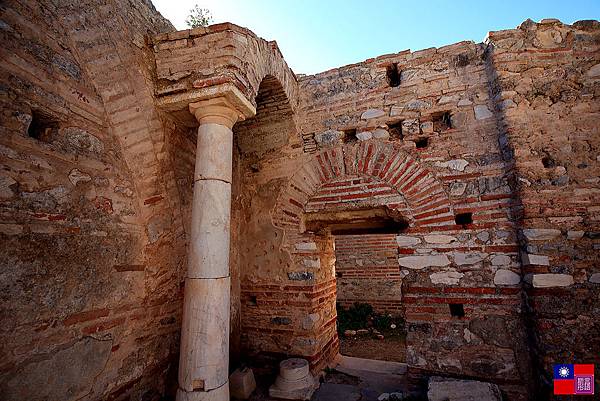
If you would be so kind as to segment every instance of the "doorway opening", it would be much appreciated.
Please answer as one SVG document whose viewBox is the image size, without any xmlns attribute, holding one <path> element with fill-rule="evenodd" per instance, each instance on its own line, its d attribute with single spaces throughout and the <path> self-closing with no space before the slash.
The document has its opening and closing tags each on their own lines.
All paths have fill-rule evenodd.
<svg viewBox="0 0 600 401">
<path fill-rule="evenodd" d="M 345 356 L 374 360 L 405 363 L 406 347 L 406 333 L 402 307 L 402 276 L 398 262 L 399 249 L 395 237 L 408 229 L 408 221 L 386 207 L 375 207 L 370 209 L 318 212 L 306 213 L 304 217 L 305 230 L 313 232 L 322 232 L 332 235 L 334 241 L 335 259 L 337 328 L 340 345 L 340 353 Z"/>
</svg>

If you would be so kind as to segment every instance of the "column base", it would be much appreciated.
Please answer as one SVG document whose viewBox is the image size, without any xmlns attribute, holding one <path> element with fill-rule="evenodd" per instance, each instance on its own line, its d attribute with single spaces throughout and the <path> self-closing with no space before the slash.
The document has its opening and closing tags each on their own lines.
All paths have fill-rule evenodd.
<svg viewBox="0 0 600 401">
<path fill-rule="evenodd" d="M 177 392 L 176 401 L 230 401 L 229 388 L 229 383 L 228 380 L 225 384 L 218 388 L 208 391 L 199 391 L 187 392 L 182 390 L 178 388 Z"/>
</svg>

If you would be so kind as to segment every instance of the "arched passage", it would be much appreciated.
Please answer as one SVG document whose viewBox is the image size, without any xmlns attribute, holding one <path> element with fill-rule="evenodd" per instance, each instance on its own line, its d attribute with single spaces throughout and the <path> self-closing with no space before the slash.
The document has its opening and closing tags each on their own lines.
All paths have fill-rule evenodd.
<svg viewBox="0 0 600 401">
<path fill-rule="evenodd" d="M 240 122 L 235 125 L 234 130 L 237 145 L 240 151 L 244 155 L 254 154 L 259 157 L 268 152 L 286 145 L 289 141 L 290 137 L 296 133 L 292 106 L 284 89 L 278 78 L 272 75 L 267 75 L 261 80 L 255 100 L 256 104 L 256 116 Z"/>
<path fill-rule="evenodd" d="M 347 145 L 326 150 L 313 156 L 291 179 L 288 186 L 279 197 L 277 207 L 272 215 L 274 224 L 291 234 L 301 230 L 301 218 L 307 207 L 315 209 L 313 197 L 320 198 L 332 183 L 344 179 L 365 178 L 375 186 L 369 190 L 383 187 L 400 196 L 399 202 L 392 202 L 387 205 L 397 210 L 408 218 L 411 227 L 425 227 L 452 220 L 452 206 L 442 186 L 428 170 L 424 168 L 415 160 L 392 143 L 376 141 L 366 141 L 355 145 Z M 338 198 L 325 201 L 348 205 L 360 203 L 361 196 L 343 198 L 340 194 Z M 366 194 L 361 198 L 368 198 L 374 194 Z"/>
<path fill-rule="evenodd" d="M 280 259 L 253 265 L 252 270 L 263 271 L 242 282 L 243 323 L 248 350 L 302 356 L 308 359 L 314 369 L 320 369 L 333 360 L 338 351 L 338 342 L 336 330 L 336 282 L 334 269 L 335 259 L 333 237 L 329 232 L 314 232 L 307 230 L 305 215 L 316 212 L 365 210 L 383 207 L 407 220 L 409 231 L 440 224 L 453 219 L 451 204 L 440 182 L 414 159 L 390 142 L 367 141 L 327 149 L 306 159 L 300 168 L 277 190 L 278 196 L 271 205 L 270 231 L 276 239 L 264 245 L 270 246 L 269 255 L 278 254 Z M 261 229 L 257 234 L 263 235 L 267 229 L 264 222 Z"/>
</svg>

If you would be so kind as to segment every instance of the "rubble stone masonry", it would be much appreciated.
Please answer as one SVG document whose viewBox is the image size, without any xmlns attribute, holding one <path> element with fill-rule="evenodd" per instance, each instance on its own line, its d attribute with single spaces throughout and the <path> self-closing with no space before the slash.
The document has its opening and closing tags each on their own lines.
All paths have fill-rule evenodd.
<svg viewBox="0 0 600 401">
<path fill-rule="evenodd" d="M 274 42 L 267 42 L 246 29 L 228 23 L 178 32 L 144 0 L 103 0 L 47 2 L 9 0 L 0 6 L 0 133 L 0 317 L 0 398 L 8 400 L 155 400 L 174 391 L 193 186 L 197 123 L 186 107 L 191 100 L 221 88 L 235 88 L 256 106 L 257 115 L 234 125 L 231 261 L 231 367 L 243 359 L 305 357 L 316 372 L 333 363 L 338 350 L 336 303 L 369 302 L 378 311 L 398 314 L 406 320 L 408 373 L 412 385 L 420 387 L 424 377 L 434 374 L 496 382 L 508 400 L 551 399 L 552 363 L 600 363 L 600 22 L 587 20 L 568 25 L 556 20 L 526 21 L 516 29 L 490 33 L 483 43 L 461 42 L 448 46 L 386 55 L 314 75 L 294 75 Z M 384 230 L 373 229 L 374 221 L 387 223 Z"/>
</svg>

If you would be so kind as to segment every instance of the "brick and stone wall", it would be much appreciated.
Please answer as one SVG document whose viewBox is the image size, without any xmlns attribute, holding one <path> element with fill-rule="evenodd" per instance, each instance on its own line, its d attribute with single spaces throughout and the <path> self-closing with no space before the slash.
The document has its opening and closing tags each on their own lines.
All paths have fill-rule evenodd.
<svg viewBox="0 0 600 401">
<path fill-rule="evenodd" d="M 337 302 L 346 309 L 357 302 L 370 304 L 376 312 L 398 315 L 402 314 L 402 275 L 398 263 L 398 247 L 395 234 L 364 234 L 360 235 L 335 235 L 335 250 L 336 262 L 335 266 L 337 289 Z"/>
<path fill-rule="evenodd" d="M 0 388 L 6 399 L 152 399 L 166 393 L 176 367 L 187 237 L 189 232 L 196 140 L 195 121 L 186 108 L 191 98 L 223 87 L 236 88 L 256 106 L 257 116 L 236 124 L 233 175 L 231 265 L 232 287 L 232 360 L 263 355 L 306 357 L 315 371 L 333 362 L 338 350 L 335 301 L 366 300 L 380 310 L 401 314 L 407 322 L 407 364 L 416 386 L 424 375 L 439 374 L 497 382 L 509 400 L 527 399 L 532 393 L 548 398 L 552 362 L 598 363 L 599 225 L 600 23 L 586 20 L 570 26 L 554 20 L 524 23 L 517 29 L 491 33 L 484 43 L 462 42 L 441 48 L 391 54 L 314 75 L 295 77 L 274 42 L 264 41 L 246 29 L 227 24 L 177 32 L 145 1 L 50 2 L 11 1 L 1 9 L 0 148 L 0 209 L 2 353 Z M 331 227 L 356 212 L 404 223 L 396 232 L 338 233 Z"/>
<path fill-rule="evenodd" d="M 515 173 L 518 157 L 507 155 L 507 141 L 513 134 L 504 110 L 512 104 L 496 95 L 500 80 L 493 33 L 486 44 L 464 42 L 442 48 L 390 55 L 300 79 L 300 109 L 296 116 L 299 135 L 278 149 L 272 150 L 246 171 L 247 182 L 262 187 L 269 202 L 259 207 L 271 210 L 277 241 L 269 247 L 285 257 L 272 264 L 260 264 L 260 269 L 271 270 L 271 281 L 279 286 L 270 289 L 283 295 L 289 289 L 283 284 L 301 278 L 314 287 L 323 268 L 318 257 L 323 251 L 317 240 L 330 238 L 327 234 L 304 232 L 304 214 L 385 206 L 409 220 L 409 228 L 395 237 L 398 266 L 392 269 L 401 278 L 400 305 L 408 324 L 407 357 L 415 376 L 434 372 L 496 381 L 511 399 L 525 399 L 538 379 L 532 375 L 531 349 L 538 347 L 539 316 L 555 311 L 536 312 L 530 297 L 561 293 L 559 289 L 537 291 L 526 269 L 532 263 L 523 260 L 523 250 L 540 250 L 524 243 L 522 209 L 526 209 Z M 290 300 L 287 311 L 294 311 L 284 323 L 293 328 L 288 338 L 293 342 L 299 334 L 309 335 L 302 325 L 309 315 Z M 587 274 L 584 290 L 576 290 L 581 298 L 580 307 L 593 314 L 594 310 L 586 299 L 596 293 L 591 272 Z M 585 25 L 590 33 L 570 33 L 597 54 L 594 24 Z M 591 109 L 580 123 L 588 138 L 598 118 Z M 360 249 L 339 257 L 336 267 L 343 273 L 348 259 L 360 259 Z M 386 79 L 390 68 L 400 69 L 400 85 L 392 88 Z M 585 175 L 589 189 L 576 191 L 589 200 L 596 184 L 594 175 Z M 312 356 L 315 348 L 289 348 L 284 352 Z M 284 336 L 260 333 L 279 349 Z M 336 279 L 338 297 L 348 288 L 343 274 Z M 267 217 L 259 212 L 262 229 L 251 232 L 252 237 L 268 229 Z M 589 270 L 594 263 L 584 252 L 578 264 Z M 585 231 L 580 247 L 588 241 L 593 250 L 594 231 Z M 256 264 L 249 274 L 248 295 L 253 289 Z M 256 311 L 281 323 L 268 307 L 259 312 L 259 305 Z M 569 324 L 558 319 L 552 323 L 567 330 Z M 592 68 L 585 79 L 592 85 L 594 81 Z M 549 377 L 549 360 L 540 372 Z M 280 193 L 277 205 L 273 203 L 271 193 Z M 322 303 L 333 305 L 333 293 Z M 576 209 L 568 209 L 567 217 L 573 218 Z M 329 322 L 332 316 L 322 315 L 319 320 Z M 564 238 L 583 234 L 563 232 Z M 524 27 L 503 35 L 522 33 Z M 596 163 L 591 153 L 586 164 Z M 585 72 L 596 64 L 591 59 Z M 548 247 L 546 237 L 537 237 Z M 534 366 L 542 362 L 534 355 Z M 578 29 L 560 25 L 572 32 Z M 593 149 L 593 139 L 586 148 Z M 535 329 L 527 331 L 533 321 Z M 530 296 L 524 299 L 524 288 Z M 550 327 L 546 317 L 543 326 Z M 521 115 L 528 118 L 526 109 Z"/>
<path fill-rule="evenodd" d="M 306 115 L 300 124 L 302 132 L 314 132 L 317 146 L 359 146 L 374 150 L 361 153 L 363 165 L 380 175 L 380 171 L 390 171 L 398 193 L 405 203 L 400 211 L 410 222 L 409 228 L 396 238 L 399 265 L 396 271 L 402 278 L 401 302 L 407 323 L 407 363 L 424 370 L 459 374 L 501 381 L 508 377 L 516 378 L 505 383 L 503 389 L 524 395 L 526 391 L 522 386 L 527 380 L 528 365 L 525 338 L 522 324 L 508 339 L 494 338 L 495 332 L 481 332 L 487 319 L 498 323 L 519 321 L 520 296 L 517 233 L 510 211 L 512 194 L 499 144 L 499 132 L 489 96 L 489 81 L 484 56 L 486 46 L 465 42 L 443 48 L 387 56 L 305 78 L 301 82 L 302 105 L 306 105 Z M 389 161 L 386 145 L 389 141 L 410 158 L 408 162 Z M 386 78 L 388 68 L 400 68 L 401 81 L 399 87 L 390 87 Z M 473 221 L 463 225 L 455 223 L 455 215 L 469 213 Z M 461 305 L 465 316 L 451 316 L 449 303 Z M 490 354 L 498 355 L 492 362 L 487 359 Z M 322 137 L 335 138 L 327 142 Z"/>
<path fill-rule="evenodd" d="M 181 276 L 184 268 L 185 242 L 176 177 L 180 165 L 179 156 L 171 164 L 171 155 L 181 153 L 184 134 L 165 124 L 153 106 L 152 62 L 146 43 L 154 34 L 174 29 L 147 1 L 70 2 L 8 1 L 1 6 L 0 93 L 1 111 L 0 160 L 1 197 L 0 252 L 1 331 L 0 398 L 7 400 L 143 399 L 155 399 L 165 392 L 167 384 L 176 372 L 181 302 Z M 170 141 L 164 133 L 172 132 Z"/>
<path fill-rule="evenodd" d="M 208 84 L 234 83 L 257 104 L 258 116 L 236 126 L 238 182 L 234 207 L 241 297 L 241 344 L 246 352 L 305 356 L 317 370 L 336 352 L 335 298 L 363 292 L 350 277 L 366 274 L 356 261 L 366 254 L 372 266 L 383 260 L 381 273 L 395 279 L 368 283 L 396 301 L 384 305 L 399 309 L 407 320 L 407 358 L 416 379 L 422 374 L 439 373 L 496 381 L 511 399 L 526 398 L 540 378 L 532 373 L 532 364 L 548 380 L 550 357 L 558 358 L 552 335 L 542 335 L 540 329 L 551 327 L 567 331 L 567 315 L 547 311 L 553 296 L 569 296 L 571 287 L 581 299 L 582 323 L 595 312 L 588 300 L 597 293 L 593 266 L 595 233 L 593 196 L 597 188 L 595 151 L 597 67 L 597 22 L 583 22 L 570 27 L 551 20 L 538 24 L 527 22 L 518 29 L 490 34 L 485 43 L 462 42 L 441 48 L 392 54 L 302 78 L 295 84 L 277 54 L 259 57 L 269 46 L 245 30 L 230 25 L 159 36 L 154 50 L 161 77 L 159 95 L 176 101 Z M 408 228 L 386 238 L 387 249 L 381 252 L 355 245 L 369 243 L 371 236 L 353 238 L 307 229 L 307 216 L 316 213 L 340 217 L 344 212 L 379 208 L 408 222 Z M 204 60 L 177 75 L 174 64 L 205 48 L 204 42 L 212 42 L 225 58 L 209 79 L 197 80 L 193 71 L 207 71 Z M 247 53 L 257 66 L 246 72 L 236 56 Z M 564 231 L 532 231 L 561 223 Z M 572 339 L 568 348 L 574 357 L 582 354 Z M 560 151 L 578 155 L 561 162 Z M 538 185 L 546 185 L 540 202 Z M 398 266 L 385 264 L 395 256 Z M 566 198 L 561 196 L 566 188 L 573 192 Z M 546 127 L 554 113 L 556 124 Z M 539 127 L 539 146 L 533 140 Z M 334 240 L 340 247 L 333 255 Z M 539 357 L 531 350 L 542 349 Z"/>
<path fill-rule="evenodd" d="M 491 94 L 496 100 L 497 113 L 501 116 L 503 134 L 501 144 L 515 179 L 514 190 L 518 198 L 519 242 L 523 276 L 526 283 L 526 316 L 532 328 L 532 350 L 537 362 L 536 382 L 545 396 L 550 397 L 552 380 L 552 364 L 563 360 L 600 364 L 599 344 L 598 305 L 600 274 L 600 245 L 598 241 L 600 228 L 600 103 L 598 99 L 600 88 L 600 22 L 583 20 L 569 27 L 556 20 L 546 20 L 538 24 L 528 20 L 517 29 L 490 33 L 490 68 L 493 81 Z"/>
</svg>

